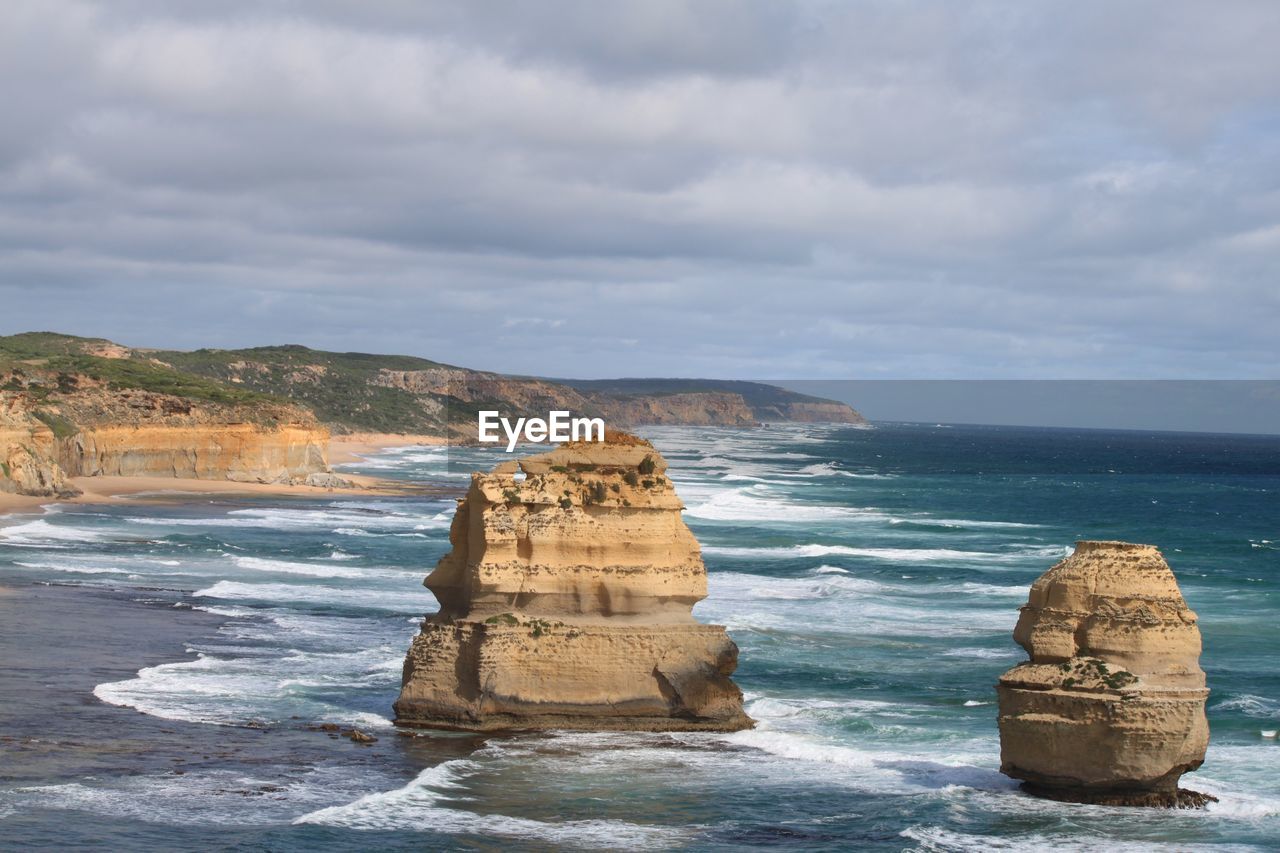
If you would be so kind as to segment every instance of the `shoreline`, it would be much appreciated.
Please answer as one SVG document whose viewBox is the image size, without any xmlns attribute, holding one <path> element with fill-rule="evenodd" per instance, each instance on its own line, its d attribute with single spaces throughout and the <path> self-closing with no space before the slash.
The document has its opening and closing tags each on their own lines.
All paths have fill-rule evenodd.
<svg viewBox="0 0 1280 853">
<path fill-rule="evenodd" d="M 115 504 L 152 498 L 163 501 L 212 495 L 239 495 L 297 497 L 342 495 L 351 496 L 394 496 L 417 492 L 413 485 L 372 476 L 342 472 L 341 476 L 356 483 L 359 488 L 345 489 L 301 485 L 155 476 L 103 476 L 70 478 L 69 482 L 82 492 L 71 498 L 23 495 L 0 491 L 0 517 L 18 513 L 41 513 L 48 504 Z M 444 438 L 422 435 L 366 433 L 348 435 L 330 441 L 329 466 L 361 461 L 364 456 L 389 447 L 416 445 L 444 445 Z"/>
<path fill-rule="evenodd" d="M 368 453 L 392 447 L 420 445 L 425 446 L 446 446 L 449 442 L 445 437 L 417 434 L 375 433 L 352 433 L 339 436 L 330 436 L 328 454 L 330 466 L 360 461 Z"/>
</svg>

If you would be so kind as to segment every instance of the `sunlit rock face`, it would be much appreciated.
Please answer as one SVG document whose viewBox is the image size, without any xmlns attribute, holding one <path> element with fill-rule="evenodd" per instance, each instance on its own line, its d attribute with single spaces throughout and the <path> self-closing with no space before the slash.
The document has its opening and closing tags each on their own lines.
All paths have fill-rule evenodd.
<svg viewBox="0 0 1280 853">
<path fill-rule="evenodd" d="M 1000 676 L 998 687 L 1002 772 L 1023 782 L 1031 793 L 1063 800 L 1107 804 L 1174 806 L 1198 805 L 1211 798 L 1178 788 L 1179 777 L 1203 763 L 1208 741 L 1205 676 L 1199 665 L 1201 639 L 1195 614 L 1188 608 L 1170 568 L 1156 547 L 1131 543 L 1081 541 L 1073 554 L 1035 580 L 1013 635 L 1031 658 Z"/>
<path fill-rule="evenodd" d="M 53 390 L 41 397 L 29 389 L 4 391 L 5 377 L 0 374 L 0 491 L 39 496 L 69 497 L 79 492 L 68 478 L 96 476 L 140 476 L 186 478 L 258 483 L 314 483 L 332 486 L 350 485 L 330 472 L 326 457 L 330 434 L 311 413 L 295 405 L 265 399 L 238 404 L 197 401 L 173 395 L 130 389 L 115 389 L 82 376 L 64 391 Z"/>
<path fill-rule="evenodd" d="M 406 658 L 402 691 L 395 707 L 398 724 L 478 730 L 541 728 L 673 730 L 737 730 L 753 724 L 742 710 L 742 693 L 730 679 L 737 663 L 737 648 L 721 626 L 699 624 L 691 608 L 706 595 L 706 574 L 697 543 L 680 514 L 683 507 L 666 475 L 666 463 L 647 441 L 612 432 L 603 443 L 579 442 L 473 475 L 468 495 L 459 503 L 450 533 L 452 548 L 425 581 L 442 605 L 440 611 L 425 621 Z"/>
</svg>

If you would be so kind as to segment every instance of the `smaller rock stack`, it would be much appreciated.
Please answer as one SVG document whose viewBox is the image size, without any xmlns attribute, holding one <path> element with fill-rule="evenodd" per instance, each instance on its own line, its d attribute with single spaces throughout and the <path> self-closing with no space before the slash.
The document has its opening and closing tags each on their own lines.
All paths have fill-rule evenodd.
<svg viewBox="0 0 1280 853">
<path fill-rule="evenodd" d="M 1002 772 L 1021 781 L 1028 792 L 1053 799 L 1094 804 L 1195 807 L 1215 798 L 1177 787 L 1181 774 L 1197 769 L 1204 760 L 1208 739 L 1205 676 L 1199 665 L 1201 640 L 1194 613 L 1187 607 L 1170 567 L 1155 546 L 1119 542 L 1080 541 L 1073 554 L 1035 580 L 1014 632 L 1014 639 L 1030 653 L 1030 659 L 1000 676 L 998 687 Z"/>
</svg>

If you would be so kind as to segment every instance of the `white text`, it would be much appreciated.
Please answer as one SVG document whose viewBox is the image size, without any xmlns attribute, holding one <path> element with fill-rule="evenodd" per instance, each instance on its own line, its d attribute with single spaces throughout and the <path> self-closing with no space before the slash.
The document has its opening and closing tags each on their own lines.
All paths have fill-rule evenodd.
<svg viewBox="0 0 1280 853">
<path fill-rule="evenodd" d="M 492 410 L 478 411 L 478 441 L 482 443 L 499 443 L 503 440 L 499 433 L 499 427 L 506 436 L 506 452 L 512 452 L 521 438 L 532 443 L 550 442 L 559 443 L 570 441 L 604 441 L 605 426 L 602 418 L 571 417 L 570 412 L 559 410 L 551 411 L 548 418 L 517 418 L 514 423 Z"/>
</svg>

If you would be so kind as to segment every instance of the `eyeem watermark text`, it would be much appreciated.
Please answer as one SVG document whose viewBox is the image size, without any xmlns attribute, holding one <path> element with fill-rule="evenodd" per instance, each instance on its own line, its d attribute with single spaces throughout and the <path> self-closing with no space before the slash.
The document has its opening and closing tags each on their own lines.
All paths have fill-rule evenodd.
<svg viewBox="0 0 1280 853">
<path fill-rule="evenodd" d="M 517 418 L 514 424 L 495 410 L 480 410 L 478 414 L 478 442 L 483 443 L 499 443 L 503 440 L 499 433 L 499 427 L 506 437 L 506 452 L 512 452 L 521 438 L 530 443 L 580 441 L 604 442 L 605 426 L 602 418 L 572 417 L 570 412 L 559 410 L 550 411 L 547 419 L 537 418 Z"/>
</svg>

